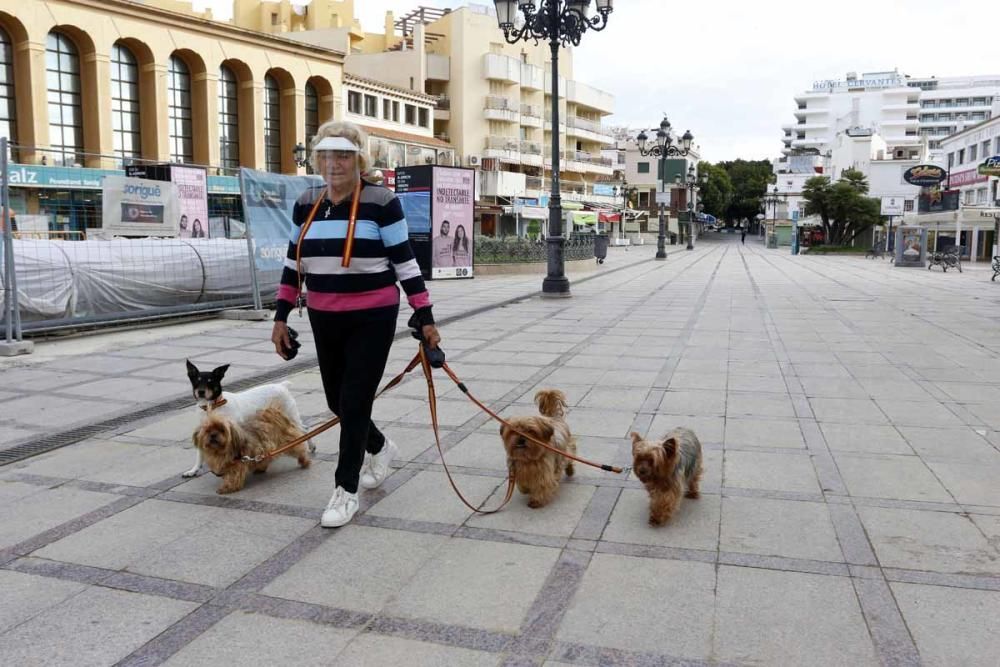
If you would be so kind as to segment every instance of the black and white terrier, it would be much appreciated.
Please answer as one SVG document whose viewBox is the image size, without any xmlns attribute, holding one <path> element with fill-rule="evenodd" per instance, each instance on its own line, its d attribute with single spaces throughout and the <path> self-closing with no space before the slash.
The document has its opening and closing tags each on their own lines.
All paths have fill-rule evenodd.
<svg viewBox="0 0 1000 667">
<path fill-rule="evenodd" d="M 190 360 L 186 361 L 188 379 L 191 381 L 193 395 L 200 410 L 218 417 L 227 418 L 242 425 L 272 404 L 279 406 L 293 424 L 299 427 L 303 432 L 307 431 L 303 423 L 294 398 L 286 382 L 259 386 L 237 393 L 223 393 L 222 380 L 230 365 L 219 366 L 210 372 L 201 372 Z M 183 473 L 183 477 L 193 477 L 202 473 L 203 461 L 200 450 L 196 450 L 196 463 L 191 469 Z M 316 451 L 315 444 L 309 439 L 308 446 L 310 454 Z"/>
</svg>

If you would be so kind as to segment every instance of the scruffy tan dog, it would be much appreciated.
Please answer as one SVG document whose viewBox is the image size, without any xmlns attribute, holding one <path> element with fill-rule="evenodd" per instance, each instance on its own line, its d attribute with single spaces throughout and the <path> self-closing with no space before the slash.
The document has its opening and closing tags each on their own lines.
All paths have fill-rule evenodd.
<svg viewBox="0 0 1000 667">
<path fill-rule="evenodd" d="M 560 390 L 546 389 L 538 392 L 534 397 L 541 415 L 510 418 L 509 422 L 514 428 L 502 425 L 500 430 L 509 465 L 513 471 L 518 490 L 529 496 L 528 505 L 532 508 L 539 508 L 549 503 L 557 493 L 564 470 L 569 477 L 574 473 L 573 461 L 533 443 L 517 433 L 515 429 L 557 449 L 576 454 L 576 442 L 564 418 L 566 403 L 565 395 Z"/>
<path fill-rule="evenodd" d="M 656 526 L 661 525 L 668 521 L 679 506 L 683 497 L 695 499 L 699 497 L 699 482 L 703 471 L 701 445 L 696 435 L 689 429 L 681 427 L 672 430 L 659 441 L 645 441 L 638 433 L 632 432 L 633 470 L 648 492 L 650 499 L 650 509 L 649 524 Z"/>
<path fill-rule="evenodd" d="M 204 460 L 214 474 L 223 478 L 216 493 L 225 494 L 242 490 L 249 472 L 264 473 L 273 459 L 266 459 L 257 463 L 242 461 L 243 456 L 254 457 L 274 450 L 303 435 L 301 428 L 289 418 L 282 406 L 278 402 L 273 402 L 241 423 L 216 412 L 208 412 L 192 436 L 193 443 L 201 452 Z M 306 444 L 302 443 L 282 454 L 296 458 L 300 467 L 307 468 L 311 463 Z"/>
</svg>

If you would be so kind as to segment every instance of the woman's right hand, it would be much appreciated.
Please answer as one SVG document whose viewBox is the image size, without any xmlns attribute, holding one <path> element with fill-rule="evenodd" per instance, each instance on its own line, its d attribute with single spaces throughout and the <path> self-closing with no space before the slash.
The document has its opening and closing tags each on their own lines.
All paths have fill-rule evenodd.
<svg viewBox="0 0 1000 667">
<path fill-rule="evenodd" d="M 284 351 L 291 348 L 291 341 L 288 330 L 287 323 L 282 321 L 275 321 L 272 331 L 271 341 L 274 343 L 276 352 L 282 359 L 287 359 Z"/>
</svg>

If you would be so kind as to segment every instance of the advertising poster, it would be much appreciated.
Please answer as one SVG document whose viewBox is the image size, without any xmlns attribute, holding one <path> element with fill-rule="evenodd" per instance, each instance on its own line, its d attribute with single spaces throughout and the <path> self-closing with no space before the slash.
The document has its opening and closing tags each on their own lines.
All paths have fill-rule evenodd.
<svg viewBox="0 0 1000 667">
<path fill-rule="evenodd" d="M 253 240 L 256 266 L 259 273 L 266 274 L 261 279 L 261 284 L 277 284 L 292 237 L 292 210 L 297 199 L 308 187 L 322 187 L 323 181 L 317 176 L 285 176 L 241 167 L 240 180 L 245 215 Z"/>
<path fill-rule="evenodd" d="M 910 266 L 923 267 L 926 249 L 926 230 L 921 227 L 911 226 L 902 226 L 896 229 L 896 244 L 895 267 L 901 267 Z"/>
<path fill-rule="evenodd" d="M 103 229 L 114 236 L 147 236 L 174 237 L 178 235 L 178 193 L 173 183 L 120 176 L 105 176 L 102 181 L 102 207 Z"/>
<path fill-rule="evenodd" d="M 430 278 L 432 269 L 431 230 L 431 198 L 432 166 L 398 167 L 395 172 L 395 192 L 401 203 L 406 218 L 411 245 L 424 278 Z"/>
<path fill-rule="evenodd" d="M 475 171 L 470 169 L 434 166 L 433 171 L 433 184 L 431 208 L 432 226 L 432 278 L 468 278 L 473 276 L 473 236 Z"/>
<path fill-rule="evenodd" d="M 172 182 L 176 185 L 179 199 L 179 213 L 178 234 L 180 238 L 209 238 L 209 228 L 207 198 L 207 172 L 202 168 L 171 165 L 170 172 Z"/>
</svg>

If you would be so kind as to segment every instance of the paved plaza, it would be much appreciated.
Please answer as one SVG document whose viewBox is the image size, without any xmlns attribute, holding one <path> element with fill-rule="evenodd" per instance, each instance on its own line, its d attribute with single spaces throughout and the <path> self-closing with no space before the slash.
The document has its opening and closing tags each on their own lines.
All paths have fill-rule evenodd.
<svg viewBox="0 0 1000 667">
<path fill-rule="evenodd" d="M 662 528 L 647 525 L 646 493 L 636 479 L 580 466 L 550 506 L 532 511 L 520 494 L 499 514 L 476 517 L 462 506 L 447 484 L 429 425 L 424 383 L 418 375 L 377 403 L 375 419 L 401 447 L 391 475 L 381 489 L 361 493 L 361 511 L 347 528 L 323 530 L 318 519 L 332 489 L 338 430 L 319 437 L 318 461 L 306 471 L 284 458 L 233 495 L 217 496 L 215 476 L 181 479 L 194 458 L 190 437 L 199 415 L 189 398 L 183 359 L 208 367 L 231 362 L 231 386 L 287 377 L 310 425 L 328 418 L 306 321 L 290 318 L 306 343 L 300 358 L 287 364 L 272 353 L 269 323 L 206 321 L 42 342 L 32 357 L 6 360 L 0 373 L 0 532 L 0 664 L 9 665 L 873 665 L 997 665 L 1000 635 L 1000 288 L 985 265 L 947 272 L 894 268 L 885 260 L 790 255 L 735 236 L 712 235 L 690 252 L 673 245 L 666 263 L 652 260 L 653 248 L 615 249 L 599 270 L 573 276 L 573 299 L 539 299 L 540 275 L 430 283 L 450 364 L 475 394 L 506 415 L 533 413 L 532 396 L 542 386 L 565 390 L 581 456 L 618 465 L 631 464 L 629 431 L 657 436 L 681 424 L 696 430 L 706 450 L 702 494 Z M 437 379 L 444 448 L 457 482 L 470 499 L 491 506 L 503 498 L 506 469 L 497 427 L 440 374 Z M 416 349 L 403 327 L 404 311 L 387 375 L 395 374 Z"/>
</svg>

